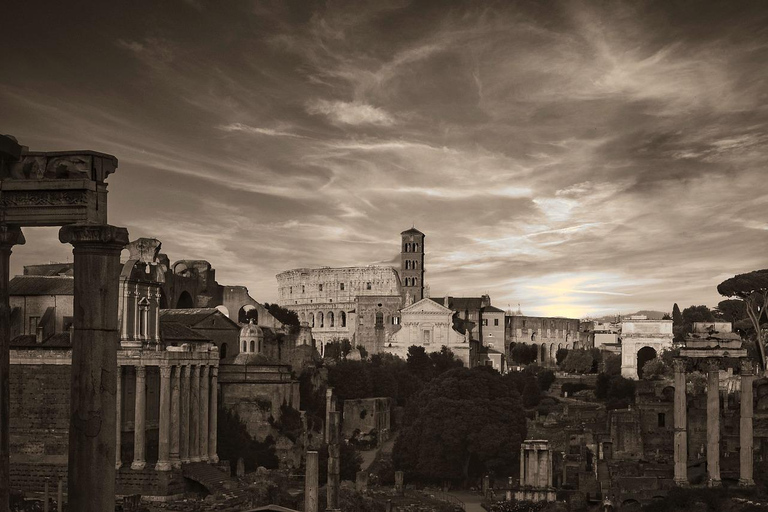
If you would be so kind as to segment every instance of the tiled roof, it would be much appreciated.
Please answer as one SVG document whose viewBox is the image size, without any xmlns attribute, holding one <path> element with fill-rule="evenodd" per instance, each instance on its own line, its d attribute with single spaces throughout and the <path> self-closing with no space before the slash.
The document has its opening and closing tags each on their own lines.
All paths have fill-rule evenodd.
<svg viewBox="0 0 768 512">
<path fill-rule="evenodd" d="M 165 341 L 181 341 L 204 342 L 209 342 L 212 341 L 190 328 L 180 323 L 176 322 L 162 320 L 160 323 L 161 338 Z"/>
<path fill-rule="evenodd" d="M 445 305 L 445 297 L 435 297 L 430 299 L 439 304 L 459 312 L 467 310 L 472 311 L 478 310 L 482 308 L 483 298 L 479 297 L 450 297 L 450 305 Z"/>
<path fill-rule="evenodd" d="M 15 276 L 9 283 L 9 295 L 14 296 L 47 295 L 74 295 L 74 278 L 66 276 L 48 276 L 24 275 L 22 276 Z"/>
<path fill-rule="evenodd" d="M 160 312 L 161 321 L 176 322 L 188 326 L 197 324 L 209 316 L 219 311 L 215 308 L 189 308 L 187 309 L 161 309 Z"/>
<path fill-rule="evenodd" d="M 72 276 L 74 272 L 74 262 L 67 262 L 65 263 L 55 263 L 24 266 L 24 275 L 49 276 L 58 276 L 63 275 Z"/>
<path fill-rule="evenodd" d="M 415 234 L 424 235 L 424 233 L 423 233 L 414 227 L 411 228 L 402 232 L 401 231 L 401 235 L 410 234 Z"/>
<path fill-rule="evenodd" d="M 10 344 L 11 348 L 40 348 L 44 349 L 63 348 L 71 348 L 72 346 L 71 340 L 69 332 L 61 332 L 51 336 L 38 345 L 35 335 L 21 335 L 11 340 Z"/>
<path fill-rule="evenodd" d="M 482 309 L 483 312 L 504 313 L 504 312 L 505 311 L 494 306 L 490 305 L 491 306 L 487 306 Z"/>
</svg>

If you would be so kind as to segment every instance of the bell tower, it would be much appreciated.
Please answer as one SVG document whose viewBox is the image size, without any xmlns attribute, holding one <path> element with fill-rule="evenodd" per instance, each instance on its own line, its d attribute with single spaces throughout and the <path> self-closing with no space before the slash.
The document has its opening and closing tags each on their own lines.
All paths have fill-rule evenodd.
<svg viewBox="0 0 768 512">
<path fill-rule="evenodd" d="M 401 232 L 401 265 L 400 269 L 401 291 L 405 305 L 406 296 L 410 297 L 414 303 L 420 301 L 424 296 L 424 244 L 425 234 L 414 228 Z"/>
</svg>

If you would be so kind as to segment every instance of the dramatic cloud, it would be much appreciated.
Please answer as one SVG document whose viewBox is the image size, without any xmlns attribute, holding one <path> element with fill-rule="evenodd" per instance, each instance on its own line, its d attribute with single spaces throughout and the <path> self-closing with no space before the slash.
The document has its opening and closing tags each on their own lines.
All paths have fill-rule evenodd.
<svg viewBox="0 0 768 512">
<path fill-rule="evenodd" d="M 78 11 L 65 4 L 12 3 L 4 12 L 10 22 L 0 37 L 5 53 L 0 88 L 1 131 L 38 150 L 86 148 L 116 154 L 121 164 L 110 180 L 110 222 L 128 227 L 132 237 L 158 236 L 171 259 L 196 258 L 211 260 L 222 283 L 247 285 L 262 302 L 276 299 L 275 274 L 290 267 L 395 264 L 401 231 L 414 225 L 427 234 L 427 281 L 434 296 L 490 294 L 495 304 L 533 314 L 581 316 L 716 303 L 716 284 L 734 274 L 768 266 L 764 250 L 768 226 L 767 154 L 768 136 L 768 6 L 763 2 L 679 4 L 660 0 L 599 3 L 574 1 L 298 1 L 220 2 L 181 0 L 174 2 L 139 1 L 130 11 L 100 1 Z M 71 258 L 71 250 L 57 242 L 55 229 L 27 230 L 28 245 L 14 249 L 13 272 L 20 272 L 22 264 Z"/>
</svg>

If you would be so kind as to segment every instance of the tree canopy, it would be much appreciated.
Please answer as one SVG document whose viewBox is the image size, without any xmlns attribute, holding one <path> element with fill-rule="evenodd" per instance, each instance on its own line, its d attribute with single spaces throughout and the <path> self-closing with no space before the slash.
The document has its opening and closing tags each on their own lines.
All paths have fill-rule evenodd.
<svg viewBox="0 0 768 512">
<path fill-rule="evenodd" d="M 765 307 L 768 303 L 768 268 L 737 275 L 720 283 L 717 288 L 718 292 L 725 297 L 736 297 L 744 301 L 747 315 L 751 321 L 756 333 L 756 344 L 759 351 L 761 368 L 765 368 L 766 361 L 765 334 L 761 328 L 762 323 L 766 322 Z"/>
<path fill-rule="evenodd" d="M 521 444 L 526 434 L 526 424 L 520 397 L 514 386 L 508 385 L 498 373 L 481 368 L 470 369 L 456 368 L 436 377 L 408 403 L 405 418 L 405 426 L 394 446 L 393 459 L 397 468 L 407 471 L 417 479 L 436 482 L 481 475 L 489 471 L 504 474 L 511 474 L 516 463 Z"/>
</svg>

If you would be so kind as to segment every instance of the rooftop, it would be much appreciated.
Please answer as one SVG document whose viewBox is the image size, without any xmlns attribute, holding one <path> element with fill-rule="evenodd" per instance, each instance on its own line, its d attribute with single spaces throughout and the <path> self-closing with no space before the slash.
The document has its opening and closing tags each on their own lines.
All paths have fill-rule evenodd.
<svg viewBox="0 0 768 512">
<path fill-rule="evenodd" d="M 70 276 L 64 276 L 24 275 L 22 276 L 15 276 L 9 283 L 9 295 L 14 296 L 49 295 L 74 295 L 74 278 Z"/>
</svg>

